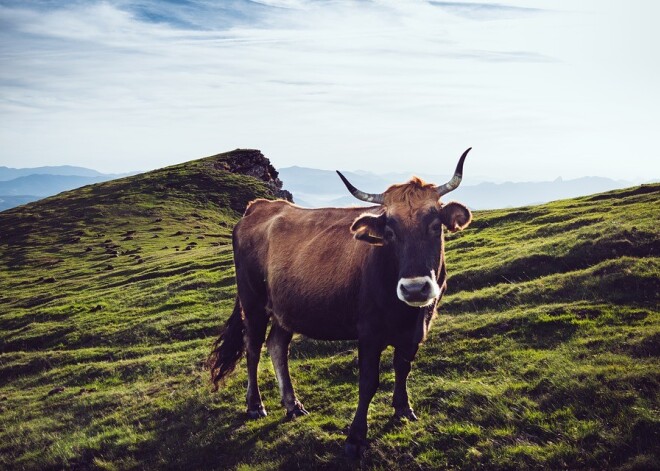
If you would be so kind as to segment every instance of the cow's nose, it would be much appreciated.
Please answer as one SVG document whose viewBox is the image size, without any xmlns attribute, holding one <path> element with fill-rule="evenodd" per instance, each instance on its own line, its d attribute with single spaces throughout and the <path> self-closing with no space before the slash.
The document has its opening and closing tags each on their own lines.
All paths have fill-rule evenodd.
<svg viewBox="0 0 660 471">
<path fill-rule="evenodd" d="M 409 298 L 416 300 L 422 296 L 426 300 L 431 289 L 431 284 L 425 279 L 421 281 L 410 282 L 406 284 L 401 283 L 401 291 L 404 297 Z"/>
<path fill-rule="evenodd" d="M 397 295 L 400 300 L 412 306 L 417 307 L 427 306 L 431 304 L 436 297 L 440 294 L 440 290 L 434 277 L 424 276 L 423 277 L 403 278 L 400 279 L 397 287 Z"/>
</svg>

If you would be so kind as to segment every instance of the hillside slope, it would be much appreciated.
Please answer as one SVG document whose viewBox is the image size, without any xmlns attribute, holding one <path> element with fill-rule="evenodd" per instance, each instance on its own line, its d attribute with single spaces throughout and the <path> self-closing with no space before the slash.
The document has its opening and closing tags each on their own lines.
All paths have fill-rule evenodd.
<svg viewBox="0 0 660 471">
<path fill-rule="evenodd" d="M 292 346 L 291 370 L 300 396 L 311 415 L 285 423 L 271 366 L 265 353 L 260 373 L 266 408 L 272 413 L 262 421 L 246 422 L 244 415 L 244 364 L 219 392 L 213 395 L 203 363 L 222 322 L 230 313 L 235 292 L 230 244 L 230 230 L 247 201 L 274 191 L 258 179 L 226 172 L 241 166 L 227 163 L 230 153 L 124 179 L 86 187 L 0 214 L 0 466 L 13 469 L 76 468 L 351 469 L 357 466 L 341 457 L 344 434 L 357 402 L 356 348 L 353 342 L 323 343 L 296 337 Z M 372 445 L 361 465 L 374 469 L 651 468 L 660 466 L 660 367 L 659 262 L 660 184 L 512 210 L 477 212 L 471 229 L 447 239 L 449 291 L 411 375 L 410 392 L 420 422 L 392 423 L 390 402 L 393 385 L 390 350 L 384 356 L 380 387 L 370 413 Z"/>
<path fill-rule="evenodd" d="M 41 199 L 41 196 L 30 195 L 10 196 L 4 195 L 0 195 L 0 212 L 14 207 L 32 202 Z"/>
</svg>

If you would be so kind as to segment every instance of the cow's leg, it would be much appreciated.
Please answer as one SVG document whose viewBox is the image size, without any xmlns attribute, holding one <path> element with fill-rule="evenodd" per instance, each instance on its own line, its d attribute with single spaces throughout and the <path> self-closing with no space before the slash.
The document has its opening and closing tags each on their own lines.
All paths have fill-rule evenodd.
<svg viewBox="0 0 660 471">
<path fill-rule="evenodd" d="M 417 348 L 411 349 L 400 348 L 395 348 L 393 363 L 395 374 L 395 383 L 392 404 L 395 410 L 395 417 L 400 419 L 405 418 L 412 420 L 418 420 L 409 402 L 407 387 L 407 379 L 411 369 L 411 362 L 415 355 Z"/>
<path fill-rule="evenodd" d="M 299 416 L 308 414 L 302 404 L 296 397 L 291 381 L 288 365 L 288 359 L 289 347 L 292 337 L 292 333 L 284 329 L 273 321 L 266 343 L 275 371 L 279 386 L 282 405 L 287 409 L 287 418 L 292 419 Z"/>
<path fill-rule="evenodd" d="M 383 347 L 373 342 L 365 341 L 361 339 L 359 343 L 358 359 L 359 365 L 359 400 L 357 409 L 352 423 L 350 427 L 347 440 L 345 446 L 345 451 L 348 456 L 355 458 L 359 457 L 366 447 L 367 425 L 367 414 L 370 403 L 379 385 L 379 370 L 380 358 Z"/>
<path fill-rule="evenodd" d="M 248 417 L 253 419 L 267 416 L 265 408 L 262 401 L 258 385 L 258 366 L 265 337 L 268 319 L 265 309 L 259 306 L 252 305 L 248 306 L 243 305 L 245 316 L 245 324 L 246 330 L 245 334 L 248 377 L 247 395 L 246 399 L 247 405 L 247 413 Z"/>
</svg>

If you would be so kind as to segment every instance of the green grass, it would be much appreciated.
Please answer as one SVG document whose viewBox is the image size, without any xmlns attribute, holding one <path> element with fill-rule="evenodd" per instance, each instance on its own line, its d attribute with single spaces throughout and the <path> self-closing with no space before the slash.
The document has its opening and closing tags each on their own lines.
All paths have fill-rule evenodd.
<svg viewBox="0 0 660 471">
<path fill-rule="evenodd" d="M 311 415 L 286 423 L 272 367 L 265 350 L 259 376 L 269 417 L 255 422 L 244 420 L 245 361 L 218 393 L 212 393 L 204 361 L 220 326 L 232 310 L 234 291 L 230 231 L 246 201 L 270 192 L 259 180 L 222 171 L 221 156 L 76 190 L 0 214 L 0 466 L 9 469 L 141 469 L 145 468 L 268 469 L 511 469 L 530 468 L 647 469 L 660 467 L 660 317 L 658 312 L 660 184 L 530 207 L 476 213 L 472 228 L 447 238 L 449 291 L 411 373 L 410 394 L 421 421 L 398 424 L 391 419 L 392 351 L 385 351 L 379 388 L 369 416 L 371 445 L 361 464 L 345 460 L 341 448 L 357 402 L 357 356 L 355 342 L 319 342 L 295 337 L 291 353 L 291 370 L 298 393 Z"/>
</svg>

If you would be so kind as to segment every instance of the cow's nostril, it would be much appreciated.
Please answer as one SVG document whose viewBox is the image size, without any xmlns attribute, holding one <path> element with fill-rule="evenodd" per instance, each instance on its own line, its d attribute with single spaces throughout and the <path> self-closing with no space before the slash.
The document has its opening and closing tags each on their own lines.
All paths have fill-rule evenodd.
<svg viewBox="0 0 660 471">
<path fill-rule="evenodd" d="M 426 306 L 433 298 L 437 296 L 437 287 L 434 281 L 431 277 L 416 277 L 412 278 L 401 278 L 398 284 L 397 295 L 400 300 L 412 306 Z"/>
</svg>

